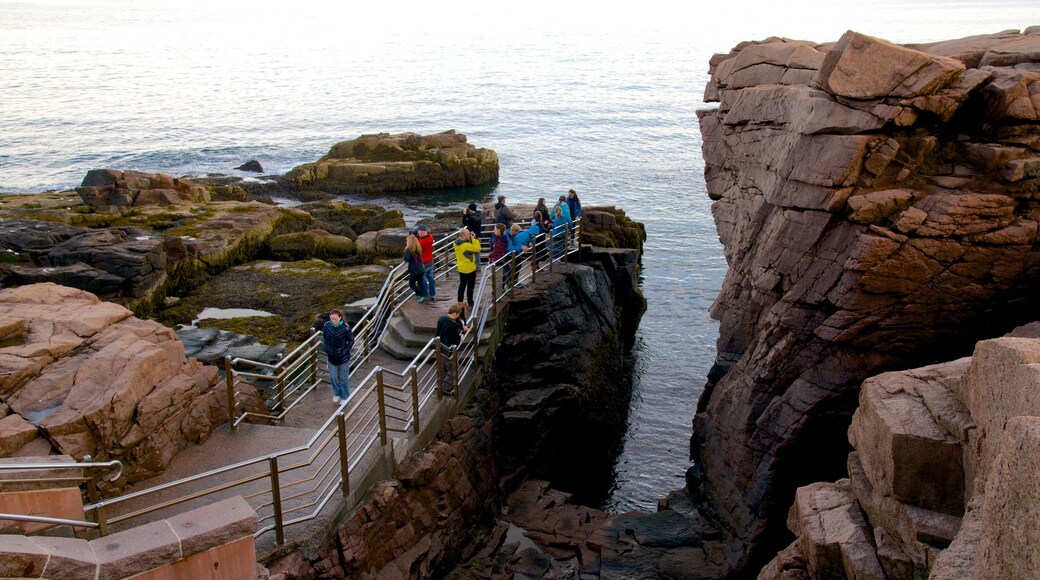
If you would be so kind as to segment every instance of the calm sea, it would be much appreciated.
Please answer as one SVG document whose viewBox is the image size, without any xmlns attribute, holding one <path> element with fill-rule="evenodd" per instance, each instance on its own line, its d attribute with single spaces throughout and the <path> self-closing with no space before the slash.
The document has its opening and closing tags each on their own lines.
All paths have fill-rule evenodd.
<svg viewBox="0 0 1040 580">
<path fill-rule="evenodd" d="M 692 415 L 714 352 L 717 325 L 706 313 L 727 271 L 705 191 L 697 120 L 709 57 L 742 41 L 775 35 L 831 42 L 848 28 L 900 42 L 931 41 L 1040 24 L 1037 1 L 799 1 L 780 3 L 734 0 L 707 6 L 650 0 L 613 9 L 599 3 L 394 2 L 390 3 L 218 1 L 0 1 L 0 192 L 31 192 L 75 186 L 90 168 L 105 167 L 183 174 L 222 172 L 255 157 L 272 173 L 322 156 L 334 142 L 366 133 L 458 129 L 477 145 L 496 149 L 502 162 L 499 192 L 520 203 L 577 189 L 585 204 L 616 204 L 647 225 L 649 237 L 643 262 L 643 287 L 649 306 L 638 335 L 636 376 L 628 432 L 615 467 L 616 481 L 604 507 L 613 511 L 654 510 L 658 498 L 683 485 Z M 410 216 L 469 200 L 465 194 L 403 198 Z"/>
</svg>

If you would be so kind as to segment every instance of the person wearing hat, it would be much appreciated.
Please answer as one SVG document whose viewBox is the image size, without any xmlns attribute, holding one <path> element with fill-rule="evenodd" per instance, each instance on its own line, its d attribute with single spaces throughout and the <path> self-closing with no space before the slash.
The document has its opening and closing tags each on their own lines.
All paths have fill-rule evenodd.
<svg viewBox="0 0 1040 580">
<path fill-rule="evenodd" d="M 479 241 L 468 228 L 461 228 L 458 233 L 458 238 L 454 243 L 454 247 L 459 277 L 459 283 L 457 301 L 461 303 L 465 294 L 467 298 L 467 303 L 471 311 L 474 305 L 474 300 L 473 296 L 476 278 L 477 263 L 481 249 L 481 245 Z"/>
<path fill-rule="evenodd" d="M 422 252 L 421 256 L 424 270 L 425 287 L 427 292 L 427 299 L 431 301 L 437 300 L 436 296 L 433 247 L 434 243 L 433 237 L 429 232 L 428 227 L 424 224 L 419 224 L 416 228 L 417 236 Z"/>
<path fill-rule="evenodd" d="M 464 211 L 462 221 L 462 225 L 468 229 L 476 237 L 480 236 L 482 224 L 482 214 L 476 203 L 470 203 Z"/>
</svg>

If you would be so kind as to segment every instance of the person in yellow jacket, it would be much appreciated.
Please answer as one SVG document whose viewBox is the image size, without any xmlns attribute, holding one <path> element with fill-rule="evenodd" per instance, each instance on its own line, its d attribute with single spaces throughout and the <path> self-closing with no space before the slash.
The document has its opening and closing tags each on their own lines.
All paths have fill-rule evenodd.
<svg viewBox="0 0 1040 580">
<path fill-rule="evenodd" d="M 462 302 L 465 293 L 470 312 L 475 304 L 473 296 L 481 244 L 478 240 L 466 227 L 458 231 L 458 237 L 454 243 L 454 247 L 459 277 L 458 302 Z"/>
</svg>

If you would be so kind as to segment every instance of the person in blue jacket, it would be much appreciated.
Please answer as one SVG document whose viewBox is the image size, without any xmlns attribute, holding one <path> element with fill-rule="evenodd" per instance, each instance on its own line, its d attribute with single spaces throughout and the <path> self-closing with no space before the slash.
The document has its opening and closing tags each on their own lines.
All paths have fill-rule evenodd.
<svg viewBox="0 0 1040 580">
<path fill-rule="evenodd" d="M 330 319 L 324 325 L 322 329 L 324 350 L 327 356 L 329 380 L 333 389 L 333 403 L 339 403 L 346 400 L 349 396 L 349 366 L 352 347 L 354 343 L 354 338 L 350 325 L 343 320 L 342 309 L 333 309 L 330 313 Z"/>
<path fill-rule="evenodd" d="M 570 212 L 571 219 L 574 224 L 578 223 L 582 214 L 581 203 L 575 190 L 573 189 L 569 189 L 567 197 L 567 202 Z"/>
<path fill-rule="evenodd" d="M 566 239 L 566 235 L 570 228 L 570 221 L 564 215 L 561 207 L 557 207 L 554 212 L 552 235 L 553 251 L 553 259 L 557 259 L 562 256 L 565 248 Z M 567 207 L 565 203 L 563 207 Z"/>
<path fill-rule="evenodd" d="M 536 225 L 521 231 L 519 224 L 513 224 L 510 230 L 509 245 L 508 249 L 516 255 L 518 260 L 524 251 L 534 247 L 534 237 L 542 233 L 541 228 Z M 514 286 L 519 287 L 523 286 L 518 282 Z"/>
<path fill-rule="evenodd" d="M 556 214 L 557 210 L 561 210 L 568 223 L 568 228 L 571 221 L 571 214 L 567 199 L 567 196 L 560 195 L 558 202 L 553 208 L 550 215 L 550 219 L 554 219 Z"/>
</svg>

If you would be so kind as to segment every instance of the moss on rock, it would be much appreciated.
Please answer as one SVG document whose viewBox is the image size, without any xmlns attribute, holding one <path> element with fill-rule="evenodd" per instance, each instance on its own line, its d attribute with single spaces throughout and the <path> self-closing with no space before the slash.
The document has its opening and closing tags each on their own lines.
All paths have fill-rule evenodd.
<svg viewBox="0 0 1040 580">
<path fill-rule="evenodd" d="M 293 260 L 311 258 L 341 258 L 350 256 L 356 252 L 354 241 L 347 237 L 335 235 L 319 229 L 280 235 L 272 238 L 269 243 L 271 257 L 280 260 Z"/>
<path fill-rule="evenodd" d="M 172 306 L 159 312 L 157 319 L 167 325 L 188 324 L 206 307 L 231 308 L 248 308 L 262 310 L 277 315 L 261 321 L 244 322 L 240 319 L 206 321 L 206 326 L 241 333 L 243 324 L 255 324 L 266 333 L 265 344 L 287 342 L 291 347 L 309 336 L 309 327 L 316 315 L 347 303 L 375 295 L 384 283 L 387 272 L 386 268 L 370 266 L 342 269 L 321 260 L 307 260 L 298 262 L 254 262 L 232 268 L 220 275 L 210 278 Z M 243 332 L 257 336 L 256 331 Z"/>
</svg>

